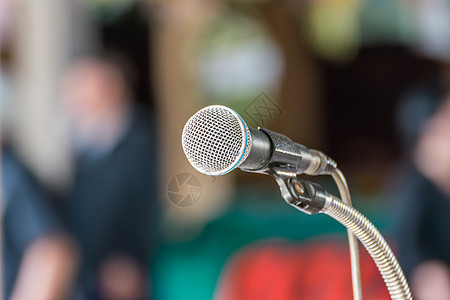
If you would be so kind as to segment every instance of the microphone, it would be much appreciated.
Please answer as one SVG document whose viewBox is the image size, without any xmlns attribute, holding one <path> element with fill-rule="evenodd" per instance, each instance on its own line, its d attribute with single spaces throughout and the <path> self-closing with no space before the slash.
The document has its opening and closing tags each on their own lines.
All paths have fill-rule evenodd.
<svg viewBox="0 0 450 300">
<path fill-rule="evenodd" d="M 182 147 L 187 158 L 194 168 L 203 174 L 216 176 L 225 174 L 237 168 L 250 172 L 266 174 L 273 176 L 279 185 L 281 194 L 285 201 L 292 206 L 308 214 L 325 213 L 338 221 L 355 234 L 366 248 L 376 263 L 385 282 L 392 299 L 412 299 L 408 284 L 400 267 L 392 251 L 382 236 L 369 220 L 351 206 L 350 194 L 345 179 L 334 161 L 320 151 L 310 149 L 294 142 L 285 136 L 269 130 L 261 128 L 256 129 L 249 127 L 235 111 L 227 107 L 219 105 L 213 105 L 201 109 L 188 120 L 182 132 Z M 321 185 L 300 179 L 295 175 L 304 173 L 310 175 L 332 175 L 338 185 L 343 201 L 326 192 Z M 353 284 L 355 300 L 361 298 L 357 244 L 353 236 L 349 235 Z"/>
<path fill-rule="evenodd" d="M 250 172 L 262 173 L 266 174 L 276 172 L 289 172 L 297 174 L 320 175 L 328 175 L 333 173 L 337 167 L 335 161 L 319 151 L 310 149 L 293 141 L 284 135 L 261 128 L 249 128 L 240 115 L 228 107 L 220 105 L 213 105 L 204 108 L 197 112 L 187 121 L 182 133 L 182 144 L 183 150 L 188 160 L 195 169 L 204 174 L 214 176 L 223 175 L 237 168 Z"/>
</svg>

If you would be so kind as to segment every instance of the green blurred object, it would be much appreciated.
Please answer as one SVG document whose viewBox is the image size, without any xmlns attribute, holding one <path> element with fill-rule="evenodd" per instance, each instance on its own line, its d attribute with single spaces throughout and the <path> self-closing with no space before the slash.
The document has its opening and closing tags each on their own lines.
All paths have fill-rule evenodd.
<svg viewBox="0 0 450 300">
<path fill-rule="evenodd" d="M 413 17 L 410 10 L 407 6 L 406 2 L 402 1 L 380 0 L 364 0 L 361 5 L 359 21 L 361 30 L 361 42 L 365 45 L 383 44 L 402 45 L 402 44 L 407 45 L 413 41 L 415 28 L 412 21 Z"/>
<path fill-rule="evenodd" d="M 358 20 L 360 1 L 356 0 L 344 0 L 340 1 L 330 0 L 324 1 L 312 1 L 306 20 L 305 28 L 311 44 L 316 53 L 321 57 L 332 61 L 341 62 L 349 61 L 355 57 L 360 45 L 360 36 Z"/>
<path fill-rule="evenodd" d="M 410 44 L 414 38 L 413 16 L 405 1 L 375 0 L 325 0 L 311 2 L 304 25 L 311 45 L 315 52 L 322 58 L 339 63 L 344 63 L 353 60 L 362 46 L 367 46 L 385 44 L 391 44 L 395 45 Z"/>
<path fill-rule="evenodd" d="M 220 218 L 208 224 L 200 235 L 192 241 L 180 243 L 163 244 L 157 256 L 152 272 L 153 276 L 153 288 L 156 299 L 177 300 L 204 300 L 213 298 L 215 287 L 224 266 L 232 254 L 250 243 L 271 238 L 288 240 L 297 243 L 313 238 L 325 239 L 331 236 L 338 236 L 345 242 L 346 232 L 344 227 L 327 216 L 319 214 L 311 216 L 302 213 L 287 205 L 279 194 L 277 189 L 250 189 L 246 188 L 238 191 L 233 209 Z M 383 232 L 392 227 L 385 205 L 386 201 L 382 196 L 376 197 L 355 197 L 354 202 L 357 208 L 363 213 Z"/>
</svg>

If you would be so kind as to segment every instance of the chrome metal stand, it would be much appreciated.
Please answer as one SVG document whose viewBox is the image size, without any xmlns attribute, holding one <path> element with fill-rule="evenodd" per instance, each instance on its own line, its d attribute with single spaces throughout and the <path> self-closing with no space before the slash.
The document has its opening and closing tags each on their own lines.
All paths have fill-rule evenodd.
<svg viewBox="0 0 450 300">
<path fill-rule="evenodd" d="M 361 242 L 374 260 L 384 280 L 392 299 L 397 300 L 408 300 L 412 299 L 411 293 L 407 282 L 398 262 L 389 246 L 380 233 L 371 222 L 355 209 L 342 201 L 326 192 L 324 188 L 318 184 L 299 179 L 294 172 L 276 171 L 266 171 L 269 175 L 273 176 L 279 185 L 282 196 L 288 204 L 307 214 L 324 213 L 332 217 L 342 224 L 354 234 Z"/>
<path fill-rule="evenodd" d="M 362 300 L 362 291 L 360 271 L 359 253 L 358 242 L 357 238 L 348 227 L 347 232 L 350 254 L 352 279 L 353 295 L 353 300 Z M 338 188 L 342 201 L 347 205 L 352 207 L 352 203 L 350 191 L 345 178 L 343 174 L 340 170 L 336 168 L 331 175 L 335 182 Z"/>
</svg>

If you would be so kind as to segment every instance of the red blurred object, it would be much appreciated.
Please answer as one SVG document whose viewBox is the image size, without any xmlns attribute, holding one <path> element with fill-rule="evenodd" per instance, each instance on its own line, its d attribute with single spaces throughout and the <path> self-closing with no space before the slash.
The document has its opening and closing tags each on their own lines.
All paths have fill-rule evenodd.
<svg viewBox="0 0 450 300">
<path fill-rule="evenodd" d="M 243 299 L 248 300 L 288 300 L 292 299 L 299 300 L 321 300 L 325 299 L 346 300 L 353 298 L 352 290 L 350 261 L 348 247 L 344 244 L 334 242 L 316 242 L 301 246 L 289 244 L 285 242 L 267 243 L 250 246 L 239 253 L 230 261 L 223 274 L 216 293 L 216 299 L 225 300 Z M 374 262 L 365 249 L 360 248 L 361 277 L 364 300 L 377 299 L 390 299 L 387 289 L 381 276 Z"/>
</svg>

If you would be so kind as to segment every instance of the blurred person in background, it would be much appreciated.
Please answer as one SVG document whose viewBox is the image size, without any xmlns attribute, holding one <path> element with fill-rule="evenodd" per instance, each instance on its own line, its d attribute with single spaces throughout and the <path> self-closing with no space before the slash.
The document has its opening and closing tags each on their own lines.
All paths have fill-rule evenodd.
<svg viewBox="0 0 450 300">
<path fill-rule="evenodd" d="M 10 147 L 2 146 L 1 165 L 2 204 L 3 252 L 3 299 L 24 300 L 57 300 L 69 298 L 76 269 L 77 253 L 75 245 L 62 228 L 55 211 L 52 210 L 48 197 L 41 186 L 28 169 L 24 166 L 13 152 Z"/>
<path fill-rule="evenodd" d="M 81 252 L 81 268 L 78 292 L 86 299 L 136 300 L 150 298 L 148 272 L 150 255 L 155 239 L 157 223 L 157 164 L 154 131 L 150 116 L 141 109 L 134 106 L 129 81 L 131 75 L 125 73 L 127 69 L 125 64 L 121 64 L 121 60 L 110 55 L 81 56 L 69 66 L 63 82 L 64 107 L 72 129 L 75 154 L 75 174 L 72 186 L 61 201 L 63 214 L 69 229 L 80 244 Z"/>
<path fill-rule="evenodd" d="M 2 267 L 1 273 L 2 287 L 1 292 L 1 299 L 24 300 L 54 300 L 69 299 L 71 295 L 78 262 L 78 252 L 76 243 L 65 229 L 57 212 L 53 207 L 50 194 L 23 156 L 19 155 L 20 150 L 14 142 L 14 120 L 15 114 L 14 107 L 17 103 L 13 94 L 16 90 L 11 77 L 10 65 L 3 60 L 0 69 L 0 102 L 1 106 L 0 115 L 0 151 L 1 155 L 0 168 L 0 202 Z M 5 12 L 0 9 L 2 16 Z"/>
<path fill-rule="evenodd" d="M 418 134 L 412 153 L 412 162 L 407 170 L 408 175 L 404 182 L 401 191 L 401 215 L 399 241 L 399 257 L 403 268 L 410 282 L 415 299 L 422 300 L 450 300 L 450 294 L 450 98 L 448 94 L 435 113 L 426 121 L 424 126 L 415 126 Z M 434 88 L 432 92 L 416 93 L 416 100 L 412 99 L 409 106 L 404 106 L 409 116 L 408 121 L 404 118 L 403 122 L 408 124 L 421 123 L 424 114 L 439 102 L 437 99 L 443 96 L 435 97 L 441 93 Z"/>
</svg>

